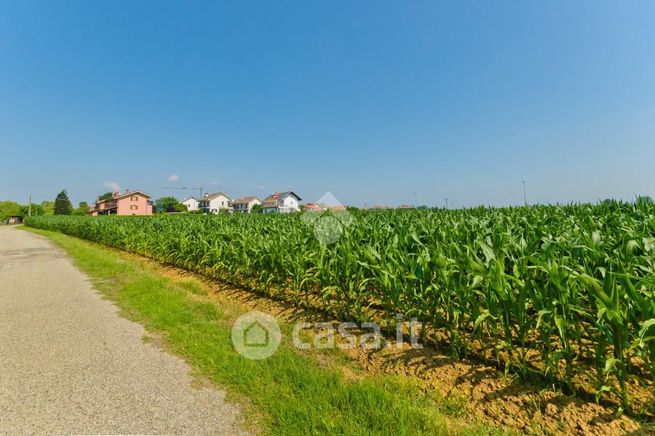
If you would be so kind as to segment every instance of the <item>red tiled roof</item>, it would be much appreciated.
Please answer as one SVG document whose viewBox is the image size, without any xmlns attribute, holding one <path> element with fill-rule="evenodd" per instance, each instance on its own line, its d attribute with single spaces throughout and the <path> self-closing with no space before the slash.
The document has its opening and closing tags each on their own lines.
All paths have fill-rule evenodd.
<svg viewBox="0 0 655 436">
<path fill-rule="evenodd" d="M 97 204 L 102 203 L 104 203 L 110 201 L 114 201 L 118 199 L 123 198 L 134 195 L 140 195 L 145 197 L 149 199 L 151 198 L 149 195 L 141 191 L 131 191 L 123 194 L 116 195 L 106 199 L 102 200 L 96 201 Z"/>
</svg>

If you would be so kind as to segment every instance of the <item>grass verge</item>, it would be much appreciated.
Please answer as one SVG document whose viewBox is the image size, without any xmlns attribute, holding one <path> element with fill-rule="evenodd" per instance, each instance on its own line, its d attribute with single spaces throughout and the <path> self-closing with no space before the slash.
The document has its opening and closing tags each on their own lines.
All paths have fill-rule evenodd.
<svg viewBox="0 0 655 436">
<path fill-rule="evenodd" d="M 145 260 L 105 247 L 58 233 L 25 228 L 29 231 L 46 237 L 60 246 L 72 257 L 79 268 L 91 277 L 95 287 L 121 308 L 124 316 L 144 325 L 148 331 L 157 335 L 166 349 L 183 357 L 198 374 L 215 382 L 228 392 L 228 398 L 243 405 L 245 427 L 257 432 L 286 435 L 297 434 L 392 434 L 396 435 L 423 434 L 489 434 L 497 432 L 481 425 L 467 423 L 457 416 L 463 412 L 463 406 L 454 406 L 452 401 L 434 397 L 422 391 L 406 379 L 391 376 L 359 377 L 353 380 L 346 378 L 343 372 L 331 365 L 318 365 L 315 356 L 296 350 L 289 339 L 290 326 L 281 321 L 283 341 L 276 353 L 265 360 L 257 361 L 245 359 L 234 350 L 231 341 L 231 324 L 246 308 L 239 305 L 219 307 L 207 297 L 201 281 L 178 281 L 161 274 Z"/>
</svg>

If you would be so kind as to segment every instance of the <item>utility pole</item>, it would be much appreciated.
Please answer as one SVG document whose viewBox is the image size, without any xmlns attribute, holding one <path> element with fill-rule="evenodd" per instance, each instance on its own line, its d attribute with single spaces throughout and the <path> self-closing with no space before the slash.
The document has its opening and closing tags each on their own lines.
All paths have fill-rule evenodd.
<svg viewBox="0 0 655 436">
<path fill-rule="evenodd" d="M 448 198 L 445 198 L 445 208 L 448 209 Z"/>
<path fill-rule="evenodd" d="M 524 206 L 526 206 L 528 205 L 527 200 L 526 185 L 525 180 L 522 180 L 523 189 L 524 199 Z"/>
<path fill-rule="evenodd" d="M 414 207 L 417 207 L 417 196 L 416 192 L 413 192 L 414 198 Z"/>
</svg>

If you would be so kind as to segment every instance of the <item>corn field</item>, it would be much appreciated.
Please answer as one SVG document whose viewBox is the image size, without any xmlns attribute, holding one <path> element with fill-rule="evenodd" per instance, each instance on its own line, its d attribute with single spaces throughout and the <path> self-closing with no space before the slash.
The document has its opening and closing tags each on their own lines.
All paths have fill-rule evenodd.
<svg viewBox="0 0 655 436">
<path fill-rule="evenodd" d="M 655 372 L 655 205 L 612 202 L 595 205 L 539 206 L 525 208 L 409 211 L 354 212 L 353 220 L 336 243 L 323 245 L 300 215 L 256 215 L 117 217 L 31 217 L 28 226 L 56 231 L 139 254 L 301 305 L 317 305 L 344 319 L 365 320 L 376 316 L 391 324 L 398 313 L 424 321 L 426 335 L 432 334 L 455 355 L 481 357 L 526 378 L 537 377 L 576 393 L 582 379 L 598 397 L 614 398 L 627 411 L 635 404 L 631 386 L 639 386 L 651 396 L 641 405 L 655 402 L 653 383 Z"/>
</svg>

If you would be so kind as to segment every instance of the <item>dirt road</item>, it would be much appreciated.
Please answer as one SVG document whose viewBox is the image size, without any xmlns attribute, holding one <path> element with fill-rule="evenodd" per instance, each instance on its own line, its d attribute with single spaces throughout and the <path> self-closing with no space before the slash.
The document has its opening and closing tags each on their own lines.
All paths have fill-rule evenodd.
<svg viewBox="0 0 655 436">
<path fill-rule="evenodd" d="M 181 360 L 143 341 L 145 330 L 139 325 L 120 317 L 115 306 L 101 297 L 61 250 L 54 247 L 45 239 L 22 230 L 0 226 L 0 434 L 229 434 L 242 433 L 237 424 L 238 409 L 225 403 L 223 393 L 214 389 L 193 387 L 189 367 Z"/>
</svg>

